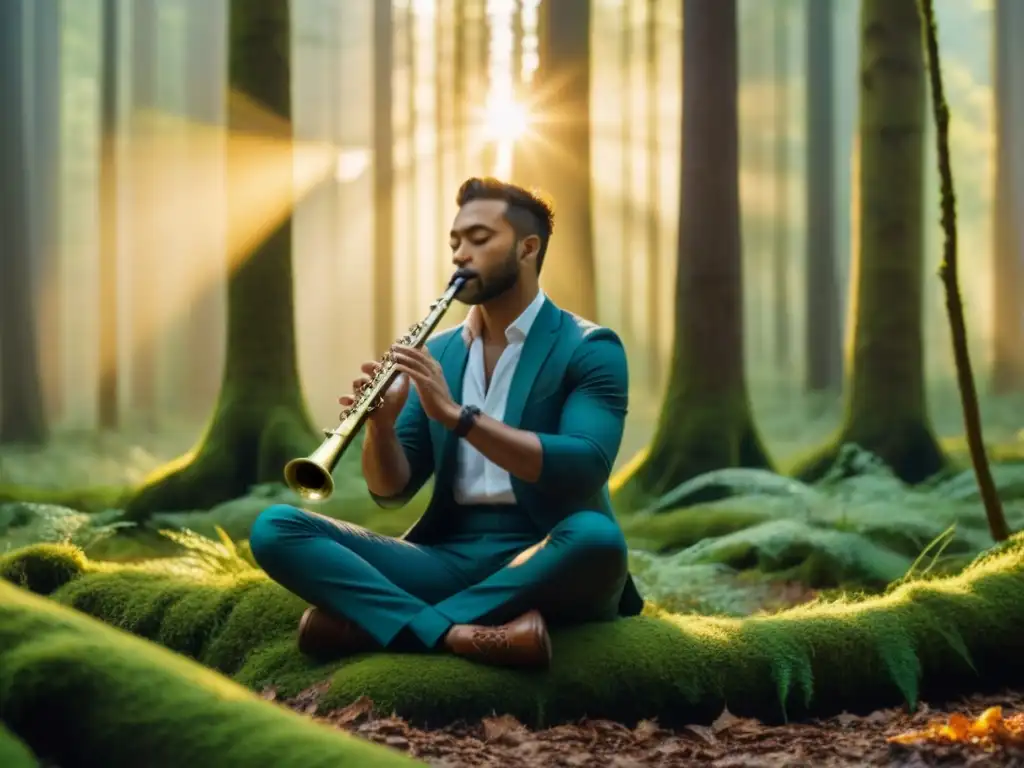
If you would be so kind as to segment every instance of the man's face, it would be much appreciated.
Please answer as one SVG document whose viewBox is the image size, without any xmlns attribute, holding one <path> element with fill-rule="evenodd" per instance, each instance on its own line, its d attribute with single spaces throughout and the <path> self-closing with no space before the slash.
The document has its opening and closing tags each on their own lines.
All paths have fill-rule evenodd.
<svg viewBox="0 0 1024 768">
<path fill-rule="evenodd" d="M 516 285 L 519 278 L 521 247 L 517 242 L 514 230 L 504 217 L 507 204 L 500 200 L 474 200 L 461 207 L 453 222 L 450 243 L 455 267 L 471 269 L 479 276 L 469 281 L 457 295 L 459 301 L 471 305 L 484 303 L 504 293 Z"/>
</svg>

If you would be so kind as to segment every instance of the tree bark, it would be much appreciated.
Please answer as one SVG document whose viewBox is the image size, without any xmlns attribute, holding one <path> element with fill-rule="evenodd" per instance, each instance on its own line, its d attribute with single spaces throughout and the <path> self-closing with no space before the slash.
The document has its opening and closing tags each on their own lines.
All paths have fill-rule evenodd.
<svg viewBox="0 0 1024 768">
<path fill-rule="evenodd" d="M 537 183 L 553 200 L 556 216 L 555 233 L 542 268 L 541 281 L 544 290 L 555 303 L 590 320 L 596 320 L 596 283 L 592 215 L 592 179 L 590 153 L 590 39 L 591 17 L 589 0 L 560 0 L 541 4 L 539 22 L 539 65 L 535 75 L 533 92 L 546 98 L 535 107 L 542 115 L 556 110 L 558 117 L 538 128 L 544 140 L 529 143 L 521 152 L 531 170 L 525 174 L 525 181 Z"/>
<path fill-rule="evenodd" d="M 31 146 L 28 134 L 28 94 L 26 90 L 26 64 L 30 47 L 26 38 L 28 6 L 27 0 L 4 0 L 0 5 L 0 102 L 7 117 L 0 122 L 0 272 L 3 278 L 0 282 L 0 443 L 43 444 L 48 436 L 39 370 L 35 308 L 33 300 L 34 286 L 31 263 L 32 251 L 32 228 L 29 209 L 30 191 L 29 161 Z"/>
<path fill-rule="evenodd" d="M 118 69 L 120 46 L 118 0 L 104 0 L 102 7 L 101 110 L 101 150 L 99 176 L 100 202 L 99 266 L 100 296 L 98 312 L 99 318 L 99 362 L 100 368 L 98 419 L 100 429 L 116 429 L 119 425 L 119 302 L 117 285 L 118 277 L 119 166 L 118 155 L 118 112 L 119 108 Z"/>
<path fill-rule="evenodd" d="M 1024 33 L 1024 10 L 1016 0 L 996 0 L 994 11 L 994 98 L 996 147 L 993 233 L 994 237 L 993 324 L 995 343 L 993 352 L 992 387 L 997 395 L 1024 390 L 1024 229 L 1019 218 L 1024 207 L 1021 201 L 1024 191 L 1016 185 L 1020 177 L 1016 171 L 1021 165 L 1019 140 L 1014 144 L 1015 127 L 1013 116 L 1019 109 L 1017 102 L 1023 98 L 1024 79 L 1014 72 L 1012 47 L 1014 39 Z"/>
<path fill-rule="evenodd" d="M 852 360 L 845 421 L 835 442 L 801 464 L 797 474 L 812 480 L 830 468 L 841 444 L 854 443 L 880 457 L 905 482 L 923 481 L 946 466 L 927 412 L 923 356 L 923 180 L 925 84 L 922 32 L 916 0 L 864 0 L 861 9 L 860 97 L 859 130 L 860 134 L 859 235 L 851 278 L 855 299 Z"/>
<path fill-rule="evenodd" d="M 291 217 L 237 262 L 227 280 L 227 351 L 219 399 L 208 429 L 194 451 L 176 461 L 148 480 L 128 504 L 127 516 L 138 521 L 152 512 L 209 508 L 218 503 L 246 494 L 255 483 L 281 482 L 283 466 L 289 459 L 307 454 L 319 443 L 302 398 L 297 368 L 291 248 Z M 233 90 L 251 99 L 277 117 L 291 123 L 289 3 L 285 0 L 230 0 L 229 82 Z M 228 221 L 244 220 L 244 212 L 232 210 L 242 202 L 232 194 L 231 172 L 245 162 L 246 147 L 234 151 L 228 138 Z M 290 166 L 274 182 L 289 197 L 293 184 Z M 233 134 L 253 130 L 252 126 L 228 122 Z M 274 135 L 279 140 L 290 140 L 290 135 Z"/>
<path fill-rule="evenodd" d="M 770 467 L 770 463 L 753 422 L 745 380 L 743 342 L 743 294 L 738 167 L 737 58 L 736 0 L 684 0 L 683 58 L 682 160 L 674 354 L 662 414 L 647 456 L 616 491 L 616 503 L 625 508 L 640 506 L 699 474 L 727 467 Z"/>
<path fill-rule="evenodd" d="M 807 0 L 807 69 L 806 102 L 807 163 L 806 210 L 807 231 L 805 260 L 807 267 L 806 292 L 805 352 L 807 361 L 805 387 L 808 392 L 842 392 L 842 346 L 836 266 L 835 239 L 836 214 L 834 153 L 835 145 L 835 112 L 833 102 L 833 43 L 834 13 L 832 0 Z"/>
</svg>

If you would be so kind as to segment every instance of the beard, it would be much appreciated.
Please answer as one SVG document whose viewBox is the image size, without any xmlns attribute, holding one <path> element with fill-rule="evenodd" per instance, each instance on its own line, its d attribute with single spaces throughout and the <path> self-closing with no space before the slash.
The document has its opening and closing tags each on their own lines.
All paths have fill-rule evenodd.
<svg viewBox="0 0 1024 768">
<path fill-rule="evenodd" d="M 485 303 L 498 297 L 510 290 L 517 284 L 520 270 L 518 258 L 517 247 L 513 246 L 508 253 L 506 259 L 491 273 L 486 275 L 482 274 L 472 280 L 457 294 L 456 299 L 460 302 L 467 305 L 476 305 Z"/>
</svg>

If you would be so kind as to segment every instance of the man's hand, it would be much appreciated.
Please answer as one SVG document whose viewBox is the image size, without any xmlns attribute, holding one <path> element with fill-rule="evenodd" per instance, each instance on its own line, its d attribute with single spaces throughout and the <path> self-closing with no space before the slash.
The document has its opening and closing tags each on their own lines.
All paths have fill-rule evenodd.
<svg viewBox="0 0 1024 768">
<path fill-rule="evenodd" d="M 384 401 L 381 406 L 371 412 L 368 419 L 373 425 L 389 427 L 393 426 L 408 397 L 408 376 L 397 376 L 384 395 Z M 379 362 L 366 362 L 361 365 L 362 375 L 352 382 L 352 395 L 341 396 L 338 401 L 340 405 L 347 409 L 354 403 L 360 389 L 368 383 L 379 367 Z"/>
<path fill-rule="evenodd" d="M 441 367 L 426 347 L 416 348 L 396 344 L 392 349 L 397 369 L 406 375 L 417 389 L 424 413 L 431 419 L 441 423 L 450 430 L 457 424 L 460 413 L 460 406 L 453 400 Z"/>
</svg>

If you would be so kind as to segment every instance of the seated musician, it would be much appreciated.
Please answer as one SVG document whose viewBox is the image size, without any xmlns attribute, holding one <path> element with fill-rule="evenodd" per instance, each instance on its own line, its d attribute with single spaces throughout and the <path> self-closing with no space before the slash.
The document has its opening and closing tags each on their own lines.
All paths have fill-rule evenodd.
<svg viewBox="0 0 1024 768">
<path fill-rule="evenodd" d="M 547 204 L 522 188 L 494 180 L 472 178 L 460 187 L 450 243 L 455 266 L 476 272 L 455 297 L 471 307 L 464 324 L 434 337 L 419 349 L 396 345 L 392 350 L 400 374 L 366 424 L 361 465 L 371 497 L 384 508 L 405 505 L 432 474 L 435 482 L 427 510 L 402 538 L 393 538 L 284 504 L 264 510 L 251 528 L 250 543 L 255 559 L 270 577 L 310 604 L 299 625 L 299 648 L 320 659 L 384 648 L 448 652 L 499 666 L 544 667 L 551 661 L 547 624 L 604 621 L 639 613 L 643 603 L 627 570 L 627 546 L 610 504 L 607 483 L 620 444 L 627 407 L 627 360 L 618 335 L 559 308 L 538 288 L 554 216 Z M 378 366 L 368 362 L 353 385 L 357 392 Z M 354 399 L 347 395 L 338 401 L 348 407 Z"/>
</svg>

